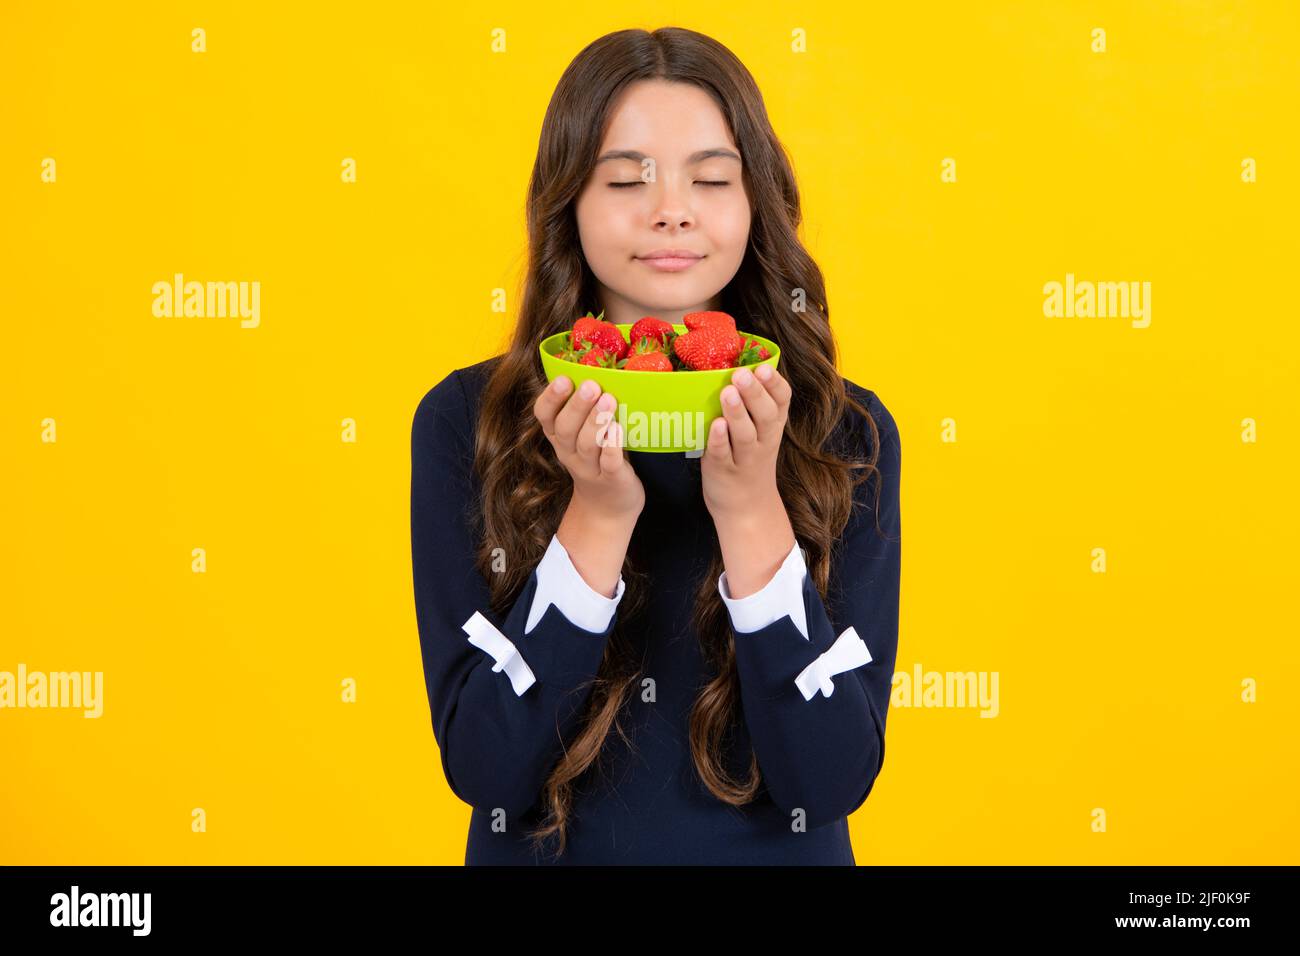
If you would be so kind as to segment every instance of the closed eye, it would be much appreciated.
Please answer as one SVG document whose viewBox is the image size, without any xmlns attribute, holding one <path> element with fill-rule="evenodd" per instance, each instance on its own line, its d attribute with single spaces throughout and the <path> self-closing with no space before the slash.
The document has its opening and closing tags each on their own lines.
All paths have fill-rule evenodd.
<svg viewBox="0 0 1300 956">
<path fill-rule="evenodd" d="M 608 184 L 611 188 L 621 188 L 632 187 L 645 184 L 644 180 L 638 180 L 627 182 L 612 182 Z M 731 185 L 729 181 L 700 181 L 695 184 L 719 187 Z"/>
</svg>

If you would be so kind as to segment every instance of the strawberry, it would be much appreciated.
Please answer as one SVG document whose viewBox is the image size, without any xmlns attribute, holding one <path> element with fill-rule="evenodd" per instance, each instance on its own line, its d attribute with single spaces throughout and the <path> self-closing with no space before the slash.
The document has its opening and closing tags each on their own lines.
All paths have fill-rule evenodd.
<svg viewBox="0 0 1300 956">
<path fill-rule="evenodd" d="M 642 335 L 639 339 L 634 340 L 626 360 L 639 356 L 658 354 L 670 359 L 671 366 L 671 343 L 675 337 L 676 332 L 668 332 L 664 338 L 665 345 L 661 345 L 659 340 L 648 335 Z"/>
<path fill-rule="evenodd" d="M 615 354 L 606 351 L 600 345 L 592 344 L 580 353 L 578 364 L 597 367 L 612 368 L 617 368 L 618 358 Z"/>
<path fill-rule="evenodd" d="M 657 371 L 670 372 L 674 370 L 672 362 L 663 351 L 653 350 L 648 352 L 635 354 L 628 358 L 623 366 L 623 370 L 636 371 Z"/>
<path fill-rule="evenodd" d="M 768 350 L 752 338 L 745 337 L 743 345 L 736 362 L 737 366 L 754 364 L 770 357 Z"/>
<path fill-rule="evenodd" d="M 588 334 L 600 326 L 601 320 L 592 316 L 589 311 L 586 316 L 578 319 L 575 323 L 570 335 L 570 344 L 573 349 L 578 349 Z"/>
<path fill-rule="evenodd" d="M 727 313 L 718 311 L 702 311 L 686 314 L 683 318 L 683 323 L 689 331 L 695 331 L 707 325 L 722 325 L 734 333 L 736 329 L 734 318 Z"/>
<path fill-rule="evenodd" d="M 571 338 L 565 341 L 560 349 L 555 356 L 563 361 L 578 362 L 586 351 L 592 347 L 591 343 L 581 342 L 575 342 Z"/>
<path fill-rule="evenodd" d="M 694 370 L 722 369 L 734 367 L 741 348 L 741 336 L 722 325 L 704 325 L 676 337 L 673 344 L 674 350 L 688 368 Z"/>
<path fill-rule="evenodd" d="M 638 320 L 631 328 L 629 338 L 634 347 L 639 345 L 641 339 L 645 338 L 655 342 L 660 350 L 666 350 L 669 338 L 675 334 L 672 325 L 653 316 L 647 316 Z"/>
<path fill-rule="evenodd" d="M 588 312 L 587 316 L 578 319 L 571 334 L 571 343 L 575 349 L 585 342 L 590 342 L 598 345 L 606 352 L 613 354 L 619 359 L 625 358 L 630 348 L 617 326 L 593 316 Z"/>
</svg>

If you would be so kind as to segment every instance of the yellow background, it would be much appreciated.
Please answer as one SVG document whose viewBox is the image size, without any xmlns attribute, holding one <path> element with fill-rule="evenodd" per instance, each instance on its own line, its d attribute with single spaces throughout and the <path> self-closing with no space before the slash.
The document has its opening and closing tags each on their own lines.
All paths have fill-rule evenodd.
<svg viewBox="0 0 1300 956">
<path fill-rule="evenodd" d="M 478 7 L 232 3 L 65 4 L 5 3 L 0 21 L 0 311 L 3 317 L 0 670 L 103 670 L 105 712 L 0 710 L 0 863 L 461 863 L 469 811 L 445 786 L 429 719 L 414 615 L 409 552 L 409 438 L 415 404 L 448 371 L 496 354 L 513 319 L 524 256 L 523 203 L 542 116 L 559 74 L 586 42 L 615 29 L 673 24 L 708 32 L 732 48 L 754 73 L 803 188 L 806 242 L 825 272 L 845 376 L 878 392 L 902 431 L 904 555 L 899 670 L 998 671 L 1001 711 L 891 708 L 884 773 L 851 826 L 859 863 L 1283 863 L 1297 860 L 1296 423 L 1297 96 L 1300 17 L 1292 3 L 723 4 L 640 7 L 599 3 Z M 261 322 L 153 317 L 151 285 L 178 272 L 192 279 L 261 282 Z M 1152 321 L 1044 318 L 1042 285 L 1077 279 L 1152 282 Z M 190 571 L 193 547 L 207 548 L 208 573 Z M 358 681 L 358 703 L 339 702 L 345 677 Z M 508 313 L 490 310 L 496 287 L 510 290 Z M 507 29 L 507 52 L 490 52 L 492 28 Z M 958 182 L 940 182 L 942 158 L 956 159 Z M 57 420 L 58 443 L 39 440 L 44 417 Z M 1258 182 L 1241 181 L 1242 158 L 1257 159 Z M 1108 572 L 1092 573 L 1092 548 L 1106 548 Z M 57 183 L 40 182 L 43 158 L 57 160 Z M 358 182 L 341 182 L 343 158 L 357 159 Z M 358 442 L 340 441 L 342 419 L 357 420 Z M 207 833 L 191 832 L 192 808 L 206 809 Z M 192 28 L 207 30 L 207 52 L 191 52 Z M 1258 442 L 1241 441 L 1242 419 L 1258 422 Z M 807 30 L 807 53 L 791 52 L 793 29 Z M 1107 51 L 1091 51 L 1093 27 L 1106 29 Z M 1092 832 L 1092 808 L 1106 810 L 1107 832 Z M 1258 682 L 1258 702 L 1240 700 L 1246 678 Z"/>
</svg>

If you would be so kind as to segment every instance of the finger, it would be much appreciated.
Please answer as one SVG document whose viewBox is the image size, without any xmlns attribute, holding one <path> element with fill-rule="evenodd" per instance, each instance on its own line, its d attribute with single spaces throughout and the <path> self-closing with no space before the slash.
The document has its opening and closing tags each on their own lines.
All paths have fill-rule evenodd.
<svg viewBox="0 0 1300 956">
<path fill-rule="evenodd" d="M 560 375 L 542 390 L 534 404 L 534 413 L 541 425 L 544 434 L 554 442 L 556 438 L 556 416 L 563 405 L 572 388 L 572 382 L 568 377 Z"/>
<path fill-rule="evenodd" d="M 728 428 L 726 418 L 719 417 L 714 419 L 708 432 L 705 456 L 713 462 L 720 465 L 734 465 L 730 443 L 728 436 Z"/>
<path fill-rule="evenodd" d="M 620 424 L 615 420 L 611 420 L 608 426 L 608 440 L 604 441 L 600 450 L 599 463 L 601 473 L 605 475 L 616 475 L 624 465 L 625 461 L 622 450 L 622 432 Z"/>
<path fill-rule="evenodd" d="M 593 406 L 577 437 L 575 450 L 585 458 L 599 459 L 600 443 L 605 440 L 608 424 L 612 419 L 616 401 L 611 393 L 606 392 L 600 396 Z"/>
<path fill-rule="evenodd" d="M 760 365 L 755 371 L 755 375 L 764 385 L 783 414 L 787 413 L 792 394 L 792 389 L 789 383 L 776 369 L 769 365 Z"/>
<path fill-rule="evenodd" d="M 764 386 L 749 369 L 741 368 L 732 375 L 732 385 L 738 389 L 756 429 L 756 437 L 768 437 L 778 425 L 780 418 L 780 411 L 775 401 Z"/>
<path fill-rule="evenodd" d="M 735 385 L 727 385 L 722 389 L 721 402 L 729 433 L 733 454 L 738 453 L 741 448 L 756 443 L 758 439 L 757 427 L 746 407 L 745 400 Z"/>
<path fill-rule="evenodd" d="M 556 417 L 555 430 L 560 442 L 567 451 L 572 452 L 577 450 L 576 442 L 581 429 L 588 418 L 601 392 L 599 385 L 593 380 L 588 379 L 572 394 Z"/>
</svg>

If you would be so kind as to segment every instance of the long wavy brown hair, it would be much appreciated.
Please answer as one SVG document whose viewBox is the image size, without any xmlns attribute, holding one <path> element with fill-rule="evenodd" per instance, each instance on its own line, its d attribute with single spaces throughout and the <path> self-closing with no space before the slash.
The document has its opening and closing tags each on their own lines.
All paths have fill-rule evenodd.
<svg viewBox="0 0 1300 956">
<path fill-rule="evenodd" d="M 634 81 L 656 79 L 695 84 L 713 97 L 726 118 L 740 153 L 752 208 L 748 247 L 736 276 L 720 294 L 721 308 L 737 317 L 740 327 L 782 343 L 781 370 L 794 391 L 777 464 L 778 487 L 817 588 L 824 597 L 830 582 L 833 549 L 850 518 L 857 485 L 877 472 L 879 434 L 871 413 L 852 397 L 838 371 L 823 276 L 797 236 L 802 208 L 792 168 L 770 124 L 760 92 L 746 67 L 723 44 L 691 30 L 667 27 L 651 32 L 634 28 L 604 35 L 581 51 L 562 75 L 545 114 L 527 199 L 528 262 L 517 326 L 484 387 L 476 430 L 475 467 L 481 489 L 475 518 L 481 532 L 476 566 L 489 582 L 494 611 L 506 614 L 542 557 L 570 501 L 573 485 L 531 410 L 546 381 L 536 345 L 542 338 L 569 329 L 580 314 L 600 311 L 594 278 L 582 254 L 574 205 L 595 165 L 613 102 Z M 554 836 L 562 855 L 576 786 L 595 764 L 611 729 L 631 744 L 619 717 L 641 675 L 639 650 L 627 634 L 646 602 L 650 583 L 631 546 L 623 568 L 626 589 L 598 673 L 579 692 L 590 690 L 581 722 L 544 784 L 540 803 L 546 819 L 530 833 L 536 848 Z M 740 807 L 754 799 L 761 787 L 761 773 L 751 747 L 747 771 L 736 776 L 728 749 L 740 710 L 740 692 L 729 619 L 714 582 L 725 568 L 715 536 L 712 563 L 695 594 L 692 621 L 709 675 L 693 705 L 688 732 L 699 781 L 720 800 Z M 871 438 L 855 457 L 840 438 L 862 433 L 862 426 L 844 427 L 849 407 L 869 423 Z M 503 571 L 492 563 L 497 547 L 510 557 Z"/>
</svg>

